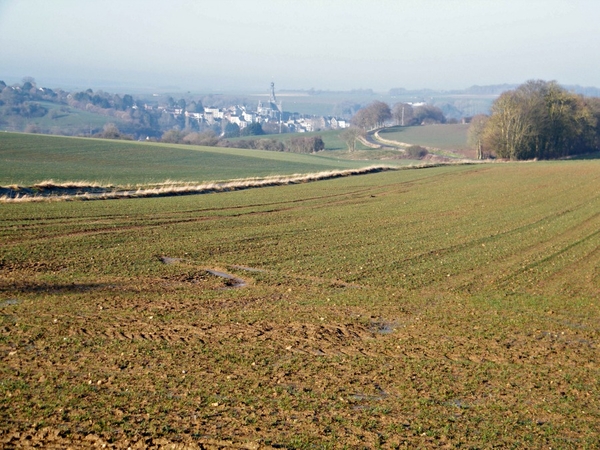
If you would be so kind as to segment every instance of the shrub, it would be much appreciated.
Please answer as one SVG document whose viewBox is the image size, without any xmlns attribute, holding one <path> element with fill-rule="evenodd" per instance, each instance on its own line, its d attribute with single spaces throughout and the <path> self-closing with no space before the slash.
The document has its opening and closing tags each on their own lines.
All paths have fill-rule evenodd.
<svg viewBox="0 0 600 450">
<path fill-rule="evenodd" d="M 405 152 L 406 158 L 413 159 L 421 159 L 428 155 L 428 153 L 429 153 L 427 149 L 421 146 L 417 145 L 413 145 L 409 147 L 405 150 Z"/>
</svg>

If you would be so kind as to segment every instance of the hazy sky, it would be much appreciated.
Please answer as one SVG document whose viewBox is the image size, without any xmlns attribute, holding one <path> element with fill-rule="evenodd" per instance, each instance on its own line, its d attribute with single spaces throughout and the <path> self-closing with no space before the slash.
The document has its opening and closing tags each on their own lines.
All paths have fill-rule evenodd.
<svg viewBox="0 0 600 450">
<path fill-rule="evenodd" d="M 394 87 L 451 89 L 479 85 L 523 82 L 529 79 L 557 80 L 561 83 L 600 87 L 600 0 L 209 0 L 0 0 L 0 79 L 13 83 L 31 75 L 42 85 L 51 87 L 109 85 L 146 87 L 177 86 L 184 90 L 265 90 L 272 80 L 278 89 L 319 89 L 342 90 L 365 87 L 384 92 Z"/>
</svg>

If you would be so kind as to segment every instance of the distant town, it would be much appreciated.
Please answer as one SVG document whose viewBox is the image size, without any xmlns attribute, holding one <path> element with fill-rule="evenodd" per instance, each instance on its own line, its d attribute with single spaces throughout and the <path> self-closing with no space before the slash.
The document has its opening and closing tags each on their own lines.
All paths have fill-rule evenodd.
<svg viewBox="0 0 600 450">
<path fill-rule="evenodd" d="M 283 131 L 293 133 L 313 132 L 319 130 L 348 128 L 350 124 L 349 120 L 337 117 L 313 116 L 287 112 L 283 110 L 282 102 L 277 100 L 274 83 L 271 83 L 270 95 L 268 101 L 259 100 L 256 109 L 252 109 L 244 105 L 235 105 L 220 108 L 213 106 L 205 106 L 203 112 L 191 112 L 183 108 L 170 108 L 159 106 L 155 108 L 172 115 L 176 119 L 184 117 L 187 129 L 192 121 L 200 127 L 220 127 L 224 136 L 228 124 L 236 126 L 242 131 L 253 123 L 258 123 L 276 133 Z M 152 106 L 144 105 L 148 109 L 153 109 Z"/>
<path fill-rule="evenodd" d="M 0 130 L 21 132 L 123 139 L 151 140 L 202 145 L 215 145 L 215 140 L 267 134 L 306 133 L 328 130 L 342 130 L 354 125 L 366 129 L 376 125 L 397 125 L 401 126 L 469 122 L 471 117 L 488 113 L 492 103 L 500 94 L 516 87 L 511 85 L 474 86 L 460 91 L 407 90 L 399 87 L 379 95 L 368 88 L 345 92 L 309 90 L 305 91 L 283 91 L 289 101 L 287 108 L 277 95 L 274 82 L 260 95 L 227 95 L 223 94 L 161 93 L 134 95 L 93 90 L 72 91 L 41 86 L 31 77 L 23 77 L 22 82 L 9 85 L 0 79 Z M 372 123 L 369 117 L 358 113 L 374 103 L 390 110 Z M 567 90 L 589 96 L 600 95 L 600 89 L 568 85 Z"/>
</svg>

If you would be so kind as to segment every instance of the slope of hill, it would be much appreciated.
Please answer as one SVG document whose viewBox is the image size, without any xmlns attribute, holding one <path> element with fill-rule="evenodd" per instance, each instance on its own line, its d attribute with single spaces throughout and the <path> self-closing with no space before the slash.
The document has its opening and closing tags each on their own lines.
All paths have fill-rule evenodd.
<svg viewBox="0 0 600 450">
<path fill-rule="evenodd" d="M 103 140 L 14 133 L 0 133 L 0 185 L 16 184 L 29 185 L 49 179 L 59 182 L 84 180 L 107 184 L 137 184 L 156 183 L 170 180 L 195 182 L 299 173 L 317 172 L 325 170 L 364 167 L 369 162 L 335 159 L 320 155 L 306 155 L 255 150 L 220 148 L 156 143 Z"/>
<path fill-rule="evenodd" d="M 468 124 L 436 124 L 432 125 L 405 127 L 390 127 L 379 131 L 379 135 L 383 138 L 412 145 L 419 145 L 444 150 L 468 150 L 467 139 Z"/>
<path fill-rule="evenodd" d="M 221 449 L 448 448 L 597 448 L 600 441 L 600 301 L 600 160 L 454 166 L 389 172 L 303 184 L 201 196 L 115 201 L 1 205 L 0 226 L 0 441 L 5 448 L 217 448 Z"/>
</svg>

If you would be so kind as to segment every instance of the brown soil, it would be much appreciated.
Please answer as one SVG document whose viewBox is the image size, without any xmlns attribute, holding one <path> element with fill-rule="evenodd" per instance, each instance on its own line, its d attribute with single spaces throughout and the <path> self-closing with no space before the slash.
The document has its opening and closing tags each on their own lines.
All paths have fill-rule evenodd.
<svg viewBox="0 0 600 450">
<path fill-rule="evenodd" d="M 560 402 L 561 397 L 580 400 L 589 394 L 588 388 L 572 386 L 560 372 L 584 375 L 586 365 L 593 364 L 597 351 L 597 329 L 584 322 L 567 322 L 559 315 L 531 319 L 532 327 L 504 328 L 502 337 L 495 333 L 495 323 L 502 318 L 438 297 L 416 309 L 376 308 L 380 314 L 371 315 L 366 307 L 323 305 L 315 318 L 311 307 L 303 308 L 296 303 L 293 288 L 259 293 L 251 286 L 223 291 L 230 279 L 193 266 L 181 259 L 161 257 L 163 264 L 181 267 L 181 273 L 137 281 L 124 279 L 96 285 L 53 286 L 13 281 L 0 286 L 3 342 L 0 347 L 5 376 L 2 390 L 4 423 L 0 430 L 2 448 L 158 448 L 191 449 L 276 448 L 305 447 L 295 440 L 299 435 L 316 444 L 315 435 L 331 442 L 331 432 L 352 448 L 453 447 L 468 442 L 468 429 L 496 408 L 506 408 L 506 426 L 539 429 L 558 426 L 564 415 L 558 410 L 543 409 L 546 402 Z M 588 430 L 596 425 L 594 415 L 578 414 L 577 426 Z M 439 430 L 441 420 L 453 424 L 447 433 L 424 434 L 424 429 Z M 230 292 L 195 301 L 193 291 Z M 503 446 L 519 443 L 516 437 L 496 437 Z M 264 273 L 244 266 L 247 273 L 265 277 Z M 572 442 L 581 442 L 573 429 Z M 591 381 L 581 378 L 582 387 Z"/>
</svg>

